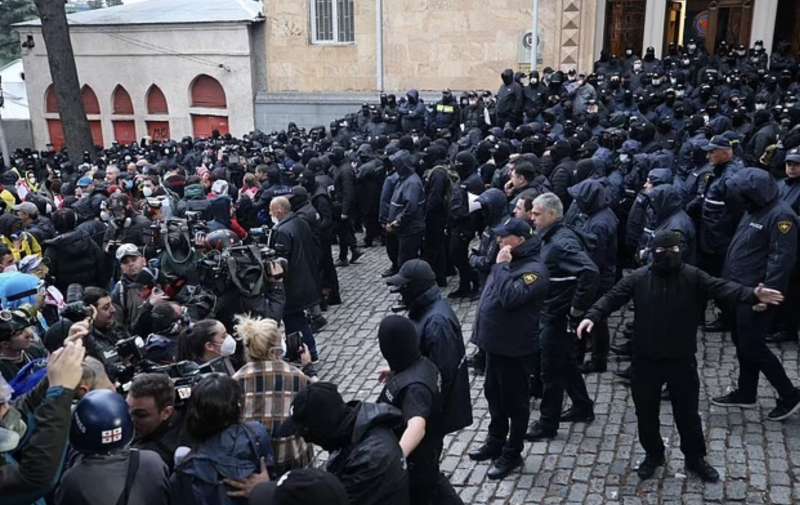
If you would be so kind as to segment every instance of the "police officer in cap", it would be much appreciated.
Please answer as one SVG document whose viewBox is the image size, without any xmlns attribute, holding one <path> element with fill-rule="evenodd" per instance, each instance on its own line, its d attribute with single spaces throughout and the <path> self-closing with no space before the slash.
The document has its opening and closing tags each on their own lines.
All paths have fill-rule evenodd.
<svg viewBox="0 0 800 505">
<path fill-rule="evenodd" d="M 775 332 L 767 338 L 767 342 L 798 341 L 798 328 L 800 328 L 800 313 L 797 309 L 800 298 L 800 268 L 796 261 L 793 268 L 786 294 L 786 302 L 778 308 L 778 312 Z M 788 151 L 785 157 L 785 170 L 786 178 L 782 180 L 778 184 L 782 200 L 792 208 L 796 214 L 800 215 L 800 147 L 796 147 Z"/>
<path fill-rule="evenodd" d="M 662 386 L 667 384 L 687 469 L 696 473 L 706 482 L 716 482 L 720 476 L 705 460 L 706 450 L 698 409 L 699 381 L 695 356 L 697 333 L 702 314 L 696 308 L 705 306 L 707 299 L 712 298 L 735 304 L 747 310 L 758 302 L 772 304 L 781 301 L 780 292 L 759 286 L 754 289 L 713 277 L 701 270 L 682 261 L 684 240 L 680 233 L 673 230 L 665 230 L 657 233 L 652 242 L 653 260 L 651 264 L 638 269 L 622 279 L 602 298 L 592 306 L 578 327 L 579 337 L 591 333 L 598 323 L 633 299 L 634 306 L 633 361 L 631 385 L 638 423 L 639 439 L 647 455 L 636 471 L 642 479 L 650 478 L 658 466 L 664 465 L 664 448 L 659 429 L 659 415 Z"/>
<path fill-rule="evenodd" d="M 476 343 L 486 354 L 486 375 L 484 391 L 488 404 L 491 418 L 486 439 L 481 447 L 468 454 L 475 461 L 494 460 L 487 474 L 490 479 L 502 479 L 516 468 L 524 464 L 521 456 L 525 431 L 529 418 L 529 378 L 535 366 L 538 344 L 539 315 L 548 289 L 548 272 L 539 259 L 540 241 L 526 222 L 512 217 L 494 229 L 501 246 L 482 293 L 476 320 Z"/>
<path fill-rule="evenodd" d="M 446 422 L 445 433 L 449 433 L 470 425 L 472 421 L 469 378 L 465 357 L 464 341 L 459 320 L 449 304 L 442 296 L 440 289 L 436 284 L 435 275 L 431 267 L 425 260 L 413 259 L 405 262 L 397 274 L 387 279 L 387 284 L 400 293 L 404 307 L 408 309 L 408 317 L 414 324 L 419 340 L 421 354 L 432 361 L 438 368 L 442 381 L 441 389 Z"/>
<path fill-rule="evenodd" d="M 442 400 L 440 392 L 441 377 L 434 363 L 420 354 L 417 331 L 412 322 L 403 316 L 389 315 L 381 323 L 378 334 L 380 349 L 390 368 L 389 372 L 381 377 L 385 384 L 377 403 L 388 403 L 400 409 L 403 415 L 404 425 L 399 443 L 408 464 L 410 487 L 410 503 L 414 505 L 434 505 L 447 504 L 458 505 L 463 503 L 439 468 L 439 460 L 443 446 L 443 435 Z"/>
</svg>

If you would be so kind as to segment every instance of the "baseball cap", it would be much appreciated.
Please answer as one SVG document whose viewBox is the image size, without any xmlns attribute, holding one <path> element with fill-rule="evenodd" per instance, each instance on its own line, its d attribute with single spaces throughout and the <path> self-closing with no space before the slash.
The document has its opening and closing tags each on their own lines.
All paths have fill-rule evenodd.
<svg viewBox="0 0 800 505">
<path fill-rule="evenodd" d="M 83 188 L 90 186 L 93 182 L 92 178 L 90 177 L 81 177 L 77 182 L 77 186 Z"/>
<path fill-rule="evenodd" d="M 249 505 L 348 505 L 348 498 L 344 487 L 337 477 L 330 473 L 319 469 L 307 468 L 287 472 L 276 482 L 265 482 L 256 486 L 250 494 Z"/>
<path fill-rule="evenodd" d="M 532 230 L 529 224 L 526 222 L 517 218 L 510 218 L 500 225 L 494 228 L 494 232 L 497 236 L 502 237 L 513 235 L 528 239 L 533 236 Z"/>
<path fill-rule="evenodd" d="M 785 158 L 785 161 L 795 163 L 800 163 L 800 147 L 796 147 L 788 151 Z"/>
<path fill-rule="evenodd" d="M 116 257 L 117 261 L 123 261 L 125 257 L 134 256 L 142 256 L 136 245 L 130 243 L 126 243 L 119 246 L 116 251 Z"/>
<path fill-rule="evenodd" d="M 30 215 L 34 215 L 38 214 L 38 209 L 34 203 L 30 202 L 23 202 L 15 206 L 15 211 L 24 213 Z"/>
<path fill-rule="evenodd" d="M 730 149 L 731 145 L 730 140 L 726 137 L 722 135 L 717 135 L 712 137 L 708 144 L 701 148 L 707 152 L 719 149 Z"/>
<path fill-rule="evenodd" d="M 396 275 L 391 276 L 386 279 L 386 283 L 391 286 L 403 286 L 408 284 L 413 281 L 422 281 L 435 282 L 436 278 L 431 266 L 425 261 L 420 259 L 413 259 L 405 261 Z"/>
</svg>

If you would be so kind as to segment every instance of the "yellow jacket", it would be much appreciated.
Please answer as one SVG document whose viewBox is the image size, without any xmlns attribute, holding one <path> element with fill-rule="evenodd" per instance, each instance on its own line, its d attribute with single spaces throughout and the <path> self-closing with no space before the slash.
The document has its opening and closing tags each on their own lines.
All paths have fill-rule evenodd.
<svg viewBox="0 0 800 505">
<path fill-rule="evenodd" d="M 33 255 L 42 256 L 42 249 L 36 238 L 32 235 L 26 232 L 20 232 L 19 239 L 17 243 L 4 235 L 0 235 L 0 243 L 9 249 L 13 255 L 16 263 L 26 256 Z"/>
</svg>

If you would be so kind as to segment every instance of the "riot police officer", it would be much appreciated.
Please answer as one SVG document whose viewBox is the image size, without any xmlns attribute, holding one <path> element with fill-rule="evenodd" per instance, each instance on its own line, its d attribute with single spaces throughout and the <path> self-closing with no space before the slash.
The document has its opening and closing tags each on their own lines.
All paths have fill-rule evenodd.
<svg viewBox="0 0 800 505">
<path fill-rule="evenodd" d="M 493 465 L 486 474 L 489 479 L 501 479 L 523 464 L 521 454 L 526 427 L 529 419 L 529 377 L 534 369 L 538 343 L 539 316 L 548 288 L 548 272 L 539 260 L 540 241 L 526 222 L 512 217 L 493 230 L 501 245 L 482 294 L 475 323 L 476 329 L 476 345 L 486 353 L 486 376 L 484 390 L 491 418 L 486 439 L 481 447 L 468 454 L 475 461 L 493 460 Z"/>
<path fill-rule="evenodd" d="M 797 215 L 780 197 L 777 184 L 769 173 L 757 168 L 745 168 L 733 175 L 726 183 L 729 199 L 738 200 L 746 211 L 729 246 L 723 269 L 723 277 L 750 285 L 764 284 L 769 288 L 786 291 L 796 259 L 797 245 Z M 717 406 L 749 408 L 756 405 L 759 373 L 763 373 L 778 393 L 777 405 L 766 417 L 771 420 L 781 421 L 800 410 L 800 393 L 788 377 L 780 361 L 766 345 L 764 339 L 775 316 L 775 310 L 766 306 L 754 311 L 751 307 L 736 306 L 730 308 L 728 313 L 735 322 L 732 335 L 740 368 L 736 390 L 711 400 Z"/>
</svg>

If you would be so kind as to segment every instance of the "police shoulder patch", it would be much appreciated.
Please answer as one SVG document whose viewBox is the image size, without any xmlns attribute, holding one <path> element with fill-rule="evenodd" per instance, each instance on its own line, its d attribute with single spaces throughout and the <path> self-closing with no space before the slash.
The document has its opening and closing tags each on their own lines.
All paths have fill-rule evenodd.
<svg viewBox="0 0 800 505">
<path fill-rule="evenodd" d="M 793 223 L 789 220 L 782 220 L 777 223 L 777 225 L 778 231 L 782 234 L 786 234 L 790 232 L 788 231 L 791 231 Z"/>
<path fill-rule="evenodd" d="M 534 273 L 525 273 L 522 278 L 523 278 L 523 282 L 527 285 L 531 285 L 537 281 L 538 280 L 538 276 Z"/>
</svg>

